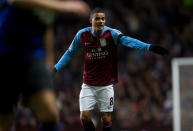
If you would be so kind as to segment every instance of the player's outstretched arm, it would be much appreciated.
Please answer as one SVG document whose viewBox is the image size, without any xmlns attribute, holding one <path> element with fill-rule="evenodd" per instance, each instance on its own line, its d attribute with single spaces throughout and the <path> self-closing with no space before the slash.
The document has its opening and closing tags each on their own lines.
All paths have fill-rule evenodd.
<svg viewBox="0 0 193 131">
<path fill-rule="evenodd" d="M 121 34 L 119 36 L 120 42 L 124 45 L 128 47 L 134 48 L 140 50 L 144 50 L 148 51 L 148 50 L 157 54 L 163 55 L 167 55 L 169 54 L 169 50 L 168 50 L 165 48 L 161 46 L 152 44 L 145 43 L 139 40 L 126 36 L 125 36 Z"/>
<path fill-rule="evenodd" d="M 169 54 L 169 50 L 165 48 L 161 47 L 163 46 L 155 45 L 151 45 L 149 49 L 151 51 L 157 54 L 164 55 L 168 55 Z"/>
<path fill-rule="evenodd" d="M 65 13 L 71 13 L 79 16 L 84 17 L 89 15 L 90 9 L 88 5 L 88 4 L 83 1 L 80 0 L 76 1 L 69 1 L 53 0 L 5 0 L 8 4 L 13 5 L 14 5 L 27 8 L 32 8 L 37 7 L 44 8 L 48 9 Z"/>
</svg>

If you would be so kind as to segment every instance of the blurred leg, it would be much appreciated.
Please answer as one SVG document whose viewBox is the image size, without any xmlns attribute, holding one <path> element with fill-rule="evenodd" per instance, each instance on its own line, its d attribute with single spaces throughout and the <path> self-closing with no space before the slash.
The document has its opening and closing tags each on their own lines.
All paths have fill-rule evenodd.
<svg viewBox="0 0 193 131">
<path fill-rule="evenodd" d="M 59 115 L 56 104 L 56 99 L 55 92 L 51 89 L 45 89 L 35 94 L 30 97 L 30 103 L 33 107 L 40 122 L 42 127 L 42 131 L 44 130 L 48 131 L 52 131 L 56 130 L 56 124 L 57 124 L 59 119 Z"/>
<path fill-rule="evenodd" d="M 58 121 L 59 117 L 59 114 L 56 105 L 56 96 L 53 87 L 53 83 L 52 78 L 50 74 L 46 68 L 44 59 L 39 58 L 35 58 L 25 64 L 26 76 L 25 80 L 27 86 L 25 87 L 23 87 L 23 94 L 25 99 L 26 97 L 27 103 L 29 103 L 31 105 L 34 110 L 37 117 L 41 125 L 40 124 L 41 131 L 55 131 L 56 129 L 56 125 Z"/>
</svg>

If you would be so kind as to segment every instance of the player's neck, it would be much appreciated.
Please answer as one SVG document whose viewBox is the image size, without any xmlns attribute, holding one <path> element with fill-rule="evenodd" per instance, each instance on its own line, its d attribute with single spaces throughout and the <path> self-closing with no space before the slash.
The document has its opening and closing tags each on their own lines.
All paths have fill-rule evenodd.
<svg viewBox="0 0 193 131">
<path fill-rule="evenodd" d="M 102 32 L 101 30 L 93 30 L 93 32 L 96 36 L 100 36 Z"/>
</svg>

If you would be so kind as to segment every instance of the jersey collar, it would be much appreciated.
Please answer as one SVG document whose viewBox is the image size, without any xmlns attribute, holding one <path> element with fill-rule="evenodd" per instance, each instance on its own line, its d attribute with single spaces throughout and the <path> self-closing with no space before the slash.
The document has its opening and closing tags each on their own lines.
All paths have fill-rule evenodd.
<svg viewBox="0 0 193 131">
<path fill-rule="evenodd" d="M 106 30 L 106 26 L 104 26 L 104 28 L 100 34 L 99 36 L 101 36 L 104 32 Z M 98 37 L 98 35 L 94 33 L 92 28 L 91 26 L 92 34 L 94 37 Z"/>
</svg>

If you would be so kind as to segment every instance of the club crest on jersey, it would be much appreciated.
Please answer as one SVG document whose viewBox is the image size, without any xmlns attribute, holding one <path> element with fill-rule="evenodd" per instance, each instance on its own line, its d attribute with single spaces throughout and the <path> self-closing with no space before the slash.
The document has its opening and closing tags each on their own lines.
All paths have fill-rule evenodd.
<svg viewBox="0 0 193 131">
<path fill-rule="evenodd" d="M 100 38 L 100 43 L 102 47 L 106 46 L 106 40 L 107 39 L 103 38 L 101 40 Z"/>
</svg>

